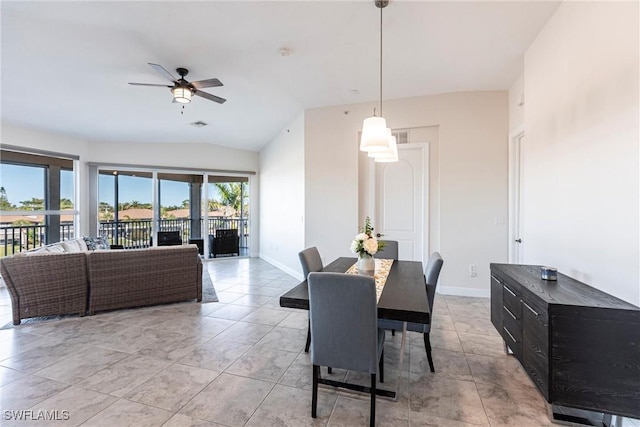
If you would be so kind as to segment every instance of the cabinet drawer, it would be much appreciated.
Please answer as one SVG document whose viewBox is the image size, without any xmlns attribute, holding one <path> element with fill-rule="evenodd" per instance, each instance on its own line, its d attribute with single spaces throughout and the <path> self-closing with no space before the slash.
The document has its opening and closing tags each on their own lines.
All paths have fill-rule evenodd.
<svg viewBox="0 0 640 427">
<path fill-rule="evenodd" d="M 502 335 L 506 345 L 510 348 L 514 355 L 518 360 L 522 361 L 522 342 L 519 333 L 515 331 L 507 325 L 504 325 L 502 331 Z"/>
<path fill-rule="evenodd" d="M 511 311 L 508 307 L 504 306 L 503 309 L 503 326 L 507 328 L 509 332 L 517 342 L 522 342 L 522 324 L 520 319 L 513 315 Z"/>
<path fill-rule="evenodd" d="M 503 305 L 507 307 L 517 318 L 521 318 L 521 304 L 520 299 L 521 297 L 518 290 L 514 289 L 514 287 L 506 283 L 502 283 L 503 295 Z"/>
</svg>

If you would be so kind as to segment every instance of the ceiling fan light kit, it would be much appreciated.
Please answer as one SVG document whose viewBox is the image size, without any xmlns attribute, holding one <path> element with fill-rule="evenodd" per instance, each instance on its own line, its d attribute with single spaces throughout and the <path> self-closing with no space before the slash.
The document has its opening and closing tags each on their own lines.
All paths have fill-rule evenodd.
<svg viewBox="0 0 640 427">
<path fill-rule="evenodd" d="M 171 88 L 171 92 L 173 96 L 173 102 L 182 104 L 186 104 L 190 103 L 193 95 L 195 95 L 222 104 L 227 100 L 203 91 L 200 88 L 224 86 L 218 78 L 189 82 L 184 77 L 190 72 L 185 68 L 177 68 L 176 71 L 180 76 L 178 80 L 174 76 L 161 66 L 153 63 L 147 64 L 152 67 L 156 72 L 173 83 L 173 86 L 164 84 L 132 83 L 129 85 L 166 87 Z"/>
<path fill-rule="evenodd" d="M 174 87 L 171 91 L 173 94 L 173 98 L 174 102 L 185 104 L 190 103 L 191 101 L 192 93 L 190 89 L 185 87 Z"/>
<path fill-rule="evenodd" d="M 375 107 L 373 116 L 369 117 L 364 120 L 361 134 L 360 149 L 362 151 L 368 152 L 369 157 L 373 157 L 376 162 L 392 162 L 398 160 L 397 147 L 396 139 L 391 135 L 391 131 L 386 124 L 386 120 L 382 115 L 382 51 L 382 27 L 383 9 L 389 4 L 388 0 L 375 0 L 375 6 L 380 9 L 380 116 L 377 117 Z"/>
</svg>

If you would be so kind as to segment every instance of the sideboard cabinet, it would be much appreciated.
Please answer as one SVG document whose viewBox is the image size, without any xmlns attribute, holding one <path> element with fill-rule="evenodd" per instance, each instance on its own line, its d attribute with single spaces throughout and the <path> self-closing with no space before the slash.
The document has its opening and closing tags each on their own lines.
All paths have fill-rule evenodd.
<svg viewBox="0 0 640 427">
<path fill-rule="evenodd" d="M 506 345 L 520 362 L 548 403 L 603 413 L 640 418 L 640 308 L 559 273 L 556 281 L 541 280 L 540 266 L 503 264 L 491 264 L 491 321 L 503 338 Z"/>
</svg>

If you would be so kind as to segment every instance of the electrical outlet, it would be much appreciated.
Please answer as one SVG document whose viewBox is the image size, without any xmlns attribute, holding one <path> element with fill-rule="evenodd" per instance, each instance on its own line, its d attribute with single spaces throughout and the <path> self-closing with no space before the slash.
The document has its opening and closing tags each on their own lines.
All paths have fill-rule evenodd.
<svg viewBox="0 0 640 427">
<path fill-rule="evenodd" d="M 469 267 L 469 277 L 476 277 L 477 275 L 477 269 L 475 264 L 470 264 Z"/>
</svg>

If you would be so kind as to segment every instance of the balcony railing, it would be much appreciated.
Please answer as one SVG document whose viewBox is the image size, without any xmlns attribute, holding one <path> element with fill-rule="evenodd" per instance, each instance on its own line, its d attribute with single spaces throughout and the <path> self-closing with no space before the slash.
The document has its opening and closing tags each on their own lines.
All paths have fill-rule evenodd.
<svg viewBox="0 0 640 427">
<path fill-rule="evenodd" d="M 49 243 L 46 239 L 48 226 L 44 224 L 39 225 L 23 225 L 0 227 L 0 256 L 5 256 L 40 247 Z M 74 234 L 74 230 L 73 223 L 60 224 L 60 240 L 64 241 L 73 238 Z"/>
<path fill-rule="evenodd" d="M 130 220 L 117 222 L 111 221 L 104 221 L 99 223 L 99 235 L 107 237 L 110 244 L 118 244 L 126 248 L 145 248 L 151 246 L 152 230 L 152 220 Z M 46 241 L 48 225 L 28 225 L 0 227 L 0 256 L 10 255 L 43 246 L 51 242 Z M 248 249 L 249 229 L 247 218 L 209 218 L 206 229 L 208 233 L 203 233 L 202 239 L 205 235 L 214 234 L 215 229 L 238 229 L 241 249 Z M 191 239 L 191 219 L 160 219 L 159 231 L 180 231 L 184 245 Z M 60 240 L 68 240 L 74 238 L 75 234 L 72 223 L 60 224 Z"/>
</svg>

